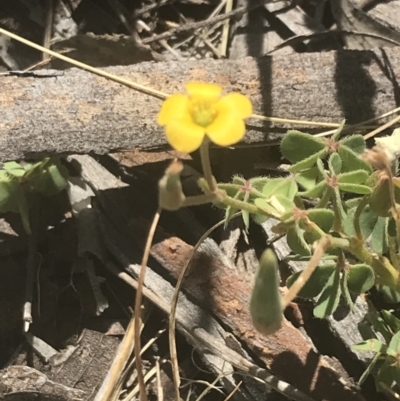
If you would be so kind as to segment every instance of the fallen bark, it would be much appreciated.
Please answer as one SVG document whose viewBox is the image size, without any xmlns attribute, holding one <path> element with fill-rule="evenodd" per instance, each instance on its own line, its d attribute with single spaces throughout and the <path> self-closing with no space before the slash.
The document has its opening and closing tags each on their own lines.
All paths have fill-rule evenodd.
<svg viewBox="0 0 400 401">
<path fill-rule="evenodd" d="M 289 56 L 275 56 L 258 59 L 247 58 L 238 60 L 206 60 L 182 63 L 144 63 L 136 65 L 107 68 L 108 71 L 153 88 L 170 93 L 182 90 L 184 82 L 192 80 L 209 81 L 219 83 L 228 91 L 240 91 L 250 97 L 256 113 L 270 116 L 331 122 L 339 122 L 345 117 L 349 123 L 357 123 L 389 111 L 398 105 L 400 94 L 396 79 L 400 76 L 400 51 L 397 47 L 370 51 L 344 51 L 338 52 L 297 54 Z M 113 150 L 133 148 L 150 149 L 167 147 L 162 128 L 156 125 L 156 118 L 161 102 L 157 99 L 78 69 L 61 71 L 48 70 L 19 75 L 9 73 L 0 77 L 1 90 L 0 101 L 2 116 L 0 123 L 0 161 L 36 157 L 52 154 L 77 153 L 92 153 L 103 154 Z M 248 132 L 245 139 L 246 144 L 279 140 L 285 126 L 275 126 L 255 120 L 249 120 Z M 312 128 L 305 126 L 304 130 Z"/>
</svg>

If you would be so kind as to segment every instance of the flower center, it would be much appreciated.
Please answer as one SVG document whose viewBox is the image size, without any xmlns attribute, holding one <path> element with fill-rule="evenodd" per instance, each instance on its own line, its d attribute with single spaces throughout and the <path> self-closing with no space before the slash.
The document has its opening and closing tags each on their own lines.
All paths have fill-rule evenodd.
<svg viewBox="0 0 400 401">
<path fill-rule="evenodd" d="M 208 102 L 201 101 L 193 102 L 192 107 L 191 115 L 195 123 L 203 127 L 206 127 L 212 123 L 216 115 L 216 111 L 213 106 L 213 105 Z"/>
</svg>

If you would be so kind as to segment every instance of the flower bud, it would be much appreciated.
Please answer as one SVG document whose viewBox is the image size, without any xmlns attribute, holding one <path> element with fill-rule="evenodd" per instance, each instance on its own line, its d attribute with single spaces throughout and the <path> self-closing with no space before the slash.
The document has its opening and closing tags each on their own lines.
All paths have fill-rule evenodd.
<svg viewBox="0 0 400 401">
<path fill-rule="evenodd" d="M 166 170 L 164 175 L 159 182 L 159 206 L 163 209 L 167 210 L 172 211 L 178 210 L 183 204 L 185 200 L 185 196 L 183 193 L 180 179 L 180 175 L 183 169 L 183 165 L 179 160 L 175 160 Z"/>
</svg>

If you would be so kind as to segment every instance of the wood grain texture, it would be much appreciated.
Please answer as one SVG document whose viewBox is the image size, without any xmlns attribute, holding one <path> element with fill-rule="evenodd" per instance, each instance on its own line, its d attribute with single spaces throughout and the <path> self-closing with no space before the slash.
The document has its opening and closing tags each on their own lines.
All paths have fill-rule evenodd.
<svg viewBox="0 0 400 401">
<path fill-rule="evenodd" d="M 397 47 L 372 51 L 349 51 L 322 53 L 297 54 L 283 57 L 276 56 L 259 59 L 248 58 L 237 60 L 208 60 L 180 63 L 144 63 L 132 66 L 111 67 L 106 70 L 134 81 L 168 93 L 182 91 L 184 82 L 192 80 L 215 82 L 222 85 L 228 91 L 238 91 L 250 96 L 256 113 L 287 118 L 337 122 L 344 118 L 350 123 L 356 123 L 388 111 L 399 105 L 400 94 L 397 81 L 400 76 L 400 51 Z M 161 102 L 157 99 L 78 69 L 61 71 L 46 70 L 24 76 L 6 75 L 0 77 L 0 103 L 2 114 L 0 122 L 0 161 L 43 156 L 50 154 L 79 153 L 92 153 L 103 154 L 113 150 L 132 148 L 150 149 L 167 147 L 162 128 L 158 127 L 155 122 Z M 250 143 L 264 142 L 279 139 L 284 131 L 250 119 L 245 142 Z"/>
</svg>

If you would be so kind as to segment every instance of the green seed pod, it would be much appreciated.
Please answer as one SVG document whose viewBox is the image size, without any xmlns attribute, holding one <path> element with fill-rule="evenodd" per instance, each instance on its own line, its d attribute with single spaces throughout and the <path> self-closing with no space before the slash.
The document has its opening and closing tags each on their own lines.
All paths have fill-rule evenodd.
<svg viewBox="0 0 400 401">
<path fill-rule="evenodd" d="M 254 327 L 261 333 L 265 335 L 269 335 L 274 333 L 280 329 L 282 324 L 283 314 L 281 302 L 281 296 L 279 290 L 279 270 L 277 258 L 271 249 L 268 249 L 262 254 L 259 266 L 256 273 L 255 282 L 250 302 L 250 312 Z"/>
</svg>

